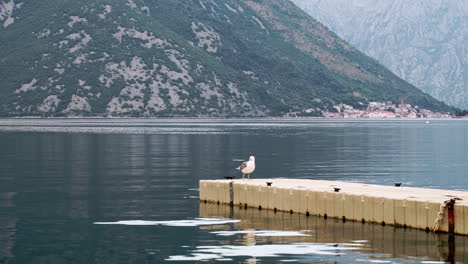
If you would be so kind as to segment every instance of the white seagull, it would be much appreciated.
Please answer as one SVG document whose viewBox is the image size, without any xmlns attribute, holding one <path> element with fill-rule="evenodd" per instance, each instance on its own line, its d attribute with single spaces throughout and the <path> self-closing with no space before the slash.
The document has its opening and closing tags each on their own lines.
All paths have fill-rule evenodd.
<svg viewBox="0 0 468 264">
<path fill-rule="evenodd" d="M 255 169 L 255 158 L 254 156 L 250 156 L 249 160 L 245 162 L 244 162 L 237 168 L 236 169 L 240 170 L 243 174 L 243 178 L 241 179 L 244 179 L 245 174 L 248 174 L 248 179 L 250 179 L 250 175 Z"/>
</svg>

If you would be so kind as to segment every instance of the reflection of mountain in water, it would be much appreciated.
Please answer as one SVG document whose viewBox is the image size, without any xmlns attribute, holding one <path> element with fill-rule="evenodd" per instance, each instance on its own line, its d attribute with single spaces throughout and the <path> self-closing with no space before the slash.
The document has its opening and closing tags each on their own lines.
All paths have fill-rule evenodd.
<svg viewBox="0 0 468 264">
<path fill-rule="evenodd" d="M 10 192 L 4 193 L 0 193 L 0 263 L 4 263 L 3 262 L 2 258 L 9 258 L 13 256 L 12 250 L 15 244 L 15 239 L 17 219 L 14 212 L 14 209 L 12 200 L 15 194 Z"/>
<path fill-rule="evenodd" d="M 449 252 L 448 234 L 435 234 L 413 229 L 407 229 L 368 223 L 364 224 L 351 221 L 344 222 L 337 219 L 327 219 L 320 217 L 280 212 L 275 213 L 269 210 L 243 209 L 221 205 L 201 203 L 200 208 L 200 217 L 209 217 L 234 218 L 242 221 L 232 227 L 226 226 L 222 229 L 251 230 L 252 232 L 242 236 L 239 242 L 245 245 L 277 243 L 343 243 L 347 244 L 357 243 L 364 244 L 362 248 L 356 247 L 356 250 L 361 251 L 365 254 L 379 254 L 379 258 L 396 258 L 409 259 L 420 258 L 426 260 L 454 260 L 464 263 L 468 261 L 465 257 L 465 245 L 468 241 L 468 237 L 456 235 L 454 251 Z M 296 236 L 274 237 L 255 236 L 254 230 L 304 231 L 312 233 L 312 236 Z M 221 229 L 220 225 L 213 227 L 199 227 L 203 229 Z M 455 252 L 455 257 L 449 254 Z"/>
</svg>

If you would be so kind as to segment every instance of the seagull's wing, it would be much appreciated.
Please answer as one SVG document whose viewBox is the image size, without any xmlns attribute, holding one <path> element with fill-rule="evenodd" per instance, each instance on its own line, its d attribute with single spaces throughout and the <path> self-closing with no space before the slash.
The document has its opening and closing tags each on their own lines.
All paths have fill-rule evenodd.
<svg viewBox="0 0 468 264">
<path fill-rule="evenodd" d="M 237 169 L 241 171 L 245 168 L 247 167 L 247 162 L 243 162 Z"/>
</svg>

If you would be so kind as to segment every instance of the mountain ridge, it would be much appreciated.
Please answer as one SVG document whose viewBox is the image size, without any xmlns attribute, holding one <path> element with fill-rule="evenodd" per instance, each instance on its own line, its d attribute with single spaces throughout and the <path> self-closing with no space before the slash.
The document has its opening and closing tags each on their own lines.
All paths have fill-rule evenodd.
<svg viewBox="0 0 468 264">
<path fill-rule="evenodd" d="M 455 106 L 468 109 L 468 56 L 466 46 L 468 42 L 468 35 L 466 29 L 468 25 L 468 2 L 461 0 L 448 1 L 430 0 L 405 1 L 401 0 L 380 0 L 369 2 L 365 0 L 354 0 L 350 1 L 338 0 L 323 1 L 319 0 L 292 0 L 300 7 L 353 45 L 379 61 L 401 77 L 438 99 Z"/>
<path fill-rule="evenodd" d="M 163 0 L 155 1 L 129 0 L 85 1 L 79 2 L 51 0 L 46 4 L 27 0 L 21 1 L 0 1 L 1 17 L 0 41 L 5 44 L 0 54 L 0 69 L 3 77 L 0 81 L 0 114 L 4 116 L 62 116 L 85 115 L 146 116 L 275 116 L 312 109 L 311 115 L 320 116 L 323 111 L 333 110 L 336 103 L 344 103 L 364 108 L 370 101 L 388 101 L 408 103 L 433 110 L 447 112 L 453 109 L 435 100 L 397 77 L 370 58 L 362 54 L 311 18 L 289 1 L 263 1 Z"/>
</svg>

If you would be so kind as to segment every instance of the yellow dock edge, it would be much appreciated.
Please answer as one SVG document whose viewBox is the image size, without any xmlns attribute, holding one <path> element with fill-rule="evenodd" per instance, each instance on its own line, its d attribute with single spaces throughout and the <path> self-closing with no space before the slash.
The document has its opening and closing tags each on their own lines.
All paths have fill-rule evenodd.
<svg viewBox="0 0 468 264">
<path fill-rule="evenodd" d="M 358 221 L 371 222 L 422 229 L 427 231 L 432 230 L 437 219 L 440 218 L 438 231 L 445 232 L 452 232 L 463 235 L 468 235 L 468 225 L 465 221 L 465 214 L 468 218 L 468 192 L 432 189 L 387 186 L 331 181 L 287 179 L 256 179 L 252 180 L 200 180 L 200 201 L 204 202 L 271 210 L 314 215 Z M 449 211 L 448 206 L 441 207 L 445 201 L 456 199 L 453 209 Z M 449 215 L 451 215 L 451 224 L 449 224 Z"/>
</svg>

